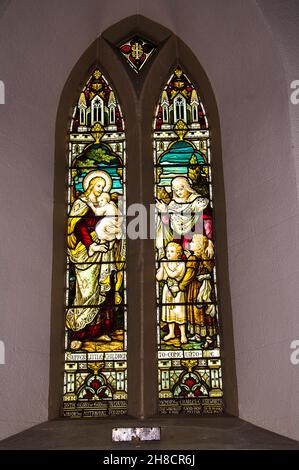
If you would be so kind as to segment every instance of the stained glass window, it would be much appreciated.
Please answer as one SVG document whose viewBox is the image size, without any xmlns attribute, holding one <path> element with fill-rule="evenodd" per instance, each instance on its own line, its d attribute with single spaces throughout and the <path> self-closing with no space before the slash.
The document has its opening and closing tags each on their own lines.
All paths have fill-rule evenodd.
<svg viewBox="0 0 299 470">
<path fill-rule="evenodd" d="M 125 241 L 121 214 L 125 211 L 125 197 L 126 175 L 125 170 L 126 154 L 125 128 L 121 109 L 115 92 L 100 70 L 96 68 L 91 75 L 79 95 L 73 111 L 68 138 L 68 170 L 67 215 L 68 219 L 66 293 L 65 350 L 64 415 L 72 417 L 93 417 L 127 413 L 127 363 Z"/>
<path fill-rule="evenodd" d="M 223 410 L 220 344 L 216 278 L 214 231 L 213 220 L 213 197 L 211 171 L 211 145 L 210 132 L 206 113 L 199 92 L 181 68 L 177 67 L 162 92 L 155 114 L 153 134 L 153 144 L 155 171 L 156 221 L 156 288 L 157 310 L 159 408 L 161 414 L 174 413 L 218 413 Z"/>
</svg>

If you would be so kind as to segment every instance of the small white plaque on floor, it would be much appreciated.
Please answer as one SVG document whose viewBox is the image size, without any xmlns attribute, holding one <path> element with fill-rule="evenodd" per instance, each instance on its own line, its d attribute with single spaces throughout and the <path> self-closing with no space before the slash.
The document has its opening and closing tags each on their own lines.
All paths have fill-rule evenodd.
<svg viewBox="0 0 299 470">
<path fill-rule="evenodd" d="M 131 441 L 135 442 L 142 441 L 160 441 L 161 429 L 158 427 L 137 427 L 133 428 L 112 428 L 112 442 Z"/>
</svg>

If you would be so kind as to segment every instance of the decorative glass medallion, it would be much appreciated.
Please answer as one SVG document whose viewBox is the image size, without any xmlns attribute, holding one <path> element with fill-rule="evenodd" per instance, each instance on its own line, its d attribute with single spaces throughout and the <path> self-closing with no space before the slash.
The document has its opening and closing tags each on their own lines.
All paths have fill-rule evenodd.
<svg viewBox="0 0 299 470">
<path fill-rule="evenodd" d="M 154 51 L 156 47 L 149 41 L 142 38 L 136 35 L 124 43 L 120 47 L 119 45 L 119 50 L 136 73 L 138 73 L 144 65 L 148 60 Z"/>
</svg>

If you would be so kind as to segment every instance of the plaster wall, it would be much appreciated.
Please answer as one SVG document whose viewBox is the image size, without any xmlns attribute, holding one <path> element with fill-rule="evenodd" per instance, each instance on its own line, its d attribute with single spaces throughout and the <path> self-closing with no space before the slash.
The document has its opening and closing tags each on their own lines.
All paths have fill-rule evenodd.
<svg viewBox="0 0 299 470">
<path fill-rule="evenodd" d="M 6 104 L 0 106 L 0 151 L 2 243 L 0 249 L 0 340 L 5 342 L 6 364 L 0 366 L 0 438 L 6 437 L 48 419 L 48 388 L 51 290 L 53 190 L 55 131 L 56 114 L 61 91 L 75 63 L 97 36 L 112 24 L 130 15 L 139 13 L 169 28 L 190 47 L 207 73 L 215 93 L 221 122 L 223 161 L 227 211 L 229 269 L 234 329 L 240 417 L 258 425 L 299 440 L 299 368 L 290 363 L 290 342 L 299 336 L 298 307 L 298 236 L 297 227 L 298 203 L 296 187 L 297 164 L 295 156 L 297 142 L 294 111 L 290 112 L 288 79 L 293 73 L 287 60 L 290 42 L 284 39 L 288 29 L 288 21 L 281 25 L 275 14 L 277 33 L 271 30 L 272 16 L 264 17 L 258 3 L 250 0 L 190 0 L 185 11 L 178 0 L 126 1 L 87 0 L 20 1 L 13 0 L 4 2 L 0 11 L 0 78 L 6 85 Z M 269 1 L 266 9 L 271 12 Z"/>
</svg>

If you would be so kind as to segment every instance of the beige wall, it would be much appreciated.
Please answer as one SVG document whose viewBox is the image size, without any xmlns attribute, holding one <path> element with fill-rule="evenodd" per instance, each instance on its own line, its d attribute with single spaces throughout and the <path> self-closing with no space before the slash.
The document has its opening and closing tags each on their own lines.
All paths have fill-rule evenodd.
<svg viewBox="0 0 299 470">
<path fill-rule="evenodd" d="M 78 59 L 99 34 L 112 24 L 127 16 L 139 13 L 168 27 L 190 47 L 204 68 L 214 89 L 221 122 L 223 160 L 227 209 L 229 269 L 234 328 L 240 416 L 260 426 L 299 439 L 299 367 L 290 364 L 290 341 L 299 337 L 298 306 L 298 240 L 297 224 L 298 202 L 296 188 L 295 134 L 296 128 L 294 124 L 298 111 L 289 105 L 289 79 L 297 71 L 290 63 L 290 48 L 296 52 L 296 45 L 288 39 L 290 19 L 296 23 L 298 17 L 291 10 L 287 19 L 282 15 L 275 15 L 276 26 L 271 17 L 271 2 L 259 1 L 266 13 L 265 18 L 256 2 L 248 0 L 232 0 L 188 1 L 188 10 L 182 10 L 182 3 L 176 0 L 134 1 L 25 0 L 5 2 L 0 16 L 0 78 L 6 85 L 6 104 L 0 106 L 0 153 L 2 241 L 0 251 L 0 339 L 6 343 L 6 365 L 0 365 L 0 436 L 5 437 L 47 419 L 51 292 L 53 186 L 56 113 L 61 92 L 71 70 Z"/>
</svg>

